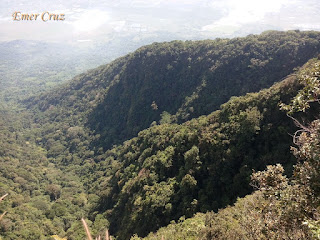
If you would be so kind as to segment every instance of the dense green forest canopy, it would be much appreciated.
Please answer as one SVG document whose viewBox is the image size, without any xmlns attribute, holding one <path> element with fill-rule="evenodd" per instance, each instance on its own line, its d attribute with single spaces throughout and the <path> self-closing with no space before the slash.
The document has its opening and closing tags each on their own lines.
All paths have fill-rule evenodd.
<svg viewBox="0 0 320 240">
<path fill-rule="evenodd" d="M 240 207 L 256 201 L 259 207 L 267 203 L 285 204 L 285 199 L 269 199 L 262 190 L 241 200 L 218 215 L 206 212 L 223 208 L 252 192 L 253 188 L 249 185 L 253 171 L 264 170 L 267 165 L 281 163 L 284 167 L 269 168 L 265 173 L 281 179 L 281 174 L 291 175 L 296 159 L 290 152 L 292 136 L 297 129 L 293 120 L 280 110 L 279 104 L 289 112 L 308 109 L 309 93 L 319 82 L 313 81 L 313 87 L 306 88 L 301 76 L 309 76 L 318 60 L 314 59 L 300 69 L 303 64 L 320 52 L 320 33 L 292 31 L 286 32 L 269 31 L 258 35 L 251 35 L 244 38 L 197 41 L 155 43 L 141 48 L 110 63 L 77 76 L 69 82 L 43 94 L 33 96 L 18 103 L 1 102 L 0 131 L 0 194 L 9 193 L 0 210 L 9 212 L 0 224 L 0 235 L 7 239 L 50 239 L 51 234 L 70 239 L 83 239 L 85 235 L 79 218 L 86 217 L 94 235 L 101 233 L 107 228 L 119 239 L 128 239 L 135 233 L 142 237 L 174 221 L 165 231 L 174 234 L 172 228 L 182 232 L 191 225 L 198 230 L 179 234 L 188 237 L 202 231 L 209 240 L 220 233 L 231 234 L 223 230 L 229 221 L 238 221 L 237 217 L 252 216 Z M 307 125 L 318 112 L 311 102 L 311 113 L 306 116 L 299 114 L 293 116 Z M 290 99 L 299 92 L 304 102 L 296 100 L 291 104 L 296 107 L 291 111 Z M 239 236 L 249 239 L 241 230 L 243 226 L 234 225 Z M 310 185 L 310 192 L 299 194 L 306 197 L 315 186 Z M 304 143 L 313 140 L 312 136 L 307 135 Z M 308 202 L 309 210 L 313 211 L 314 203 Z M 203 212 L 188 220 L 182 219 L 191 217 L 198 212 Z M 301 234 L 312 236 L 306 229 Z M 231 235 L 220 235 L 230 239 Z M 312 226 L 314 218 L 309 217 Z M 254 175 L 258 181 L 260 175 Z M 313 174 L 311 180 L 318 176 Z M 302 185 L 296 185 L 300 190 Z"/>
<path fill-rule="evenodd" d="M 251 185 L 258 191 L 238 200 L 234 205 L 221 210 L 217 213 L 209 212 L 205 214 L 197 214 L 188 220 L 182 217 L 176 222 L 172 222 L 166 227 L 160 229 L 154 233 L 150 233 L 145 239 L 149 240 L 162 238 L 170 240 L 177 239 L 280 239 L 319 239 L 320 235 L 319 215 L 320 197 L 319 180 L 320 182 L 319 135 L 320 131 L 319 112 L 320 55 L 317 59 L 310 60 L 303 70 L 298 73 L 297 80 L 303 87 L 292 100 L 290 104 L 281 104 L 281 108 L 289 113 L 292 119 L 299 127 L 293 138 L 294 146 L 292 151 L 297 160 L 290 178 L 284 175 L 284 170 L 281 164 L 269 165 L 265 171 L 254 172 L 251 177 Z M 131 240 L 141 239 L 135 236 Z"/>
<path fill-rule="evenodd" d="M 50 121 L 59 121 L 59 114 L 63 111 L 74 119 L 82 112 L 91 112 L 81 117 L 89 129 L 100 135 L 98 143 L 105 150 L 116 144 L 135 136 L 138 132 L 150 126 L 152 122 L 166 121 L 180 123 L 195 117 L 210 113 L 218 108 L 232 96 L 238 96 L 250 92 L 254 92 L 271 85 L 292 73 L 293 69 L 302 65 L 320 51 L 320 35 L 316 32 L 304 32 L 294 31 L 284 32 L 271 31 L 256 35 L 252 35 L 243 38 L 196 41 L 176 41 L 164 43 L 156 43 L 143 47 L 132 53 L 109 64 L 77 77 L 69 83 L 48 94 L 36 98 L 29 103 L 40 107 L 40 111 L 45 111 L 52 115 Z"/>
<path fill-rule="evenodd" d="M 280 101 L 288 101 L 299 88 L 294 75 L 267 90 L 232 99 L 222 106 L 220 110 L 208 115 L 180 124 L 161 124 L 139 132 L 138 136 L 108 151 L 102 157 L 106 160 L 99 162 L 100 167 L 91 171 L 95 188 L 91 191 L 100 193 L 100 199 L 97 208 L 98 212 L 104 211 L 111 223 L 110 228 L 113 233 L 117 233 L 121 239 L 126 239 L 134 233 L 142 236 L 168 223 L 173 219 L 177 220 L 182 216 L 190 217 L 195 213 L 201 211 L 216 210 L 233 202 L 240 196 L 244 196 L 252 191 L 249 183 L 252 169 L 261 170 L 268 164 L 282 163 L 290 174 L 295 159 L 290 153 L 291 136 L 287 133 L 293 132 L 295 128 L 291 120 L 284 112 L 280 111 L 278 105 Z M 98 172 L 103 175 L 98 178 Z"/>
</svg>

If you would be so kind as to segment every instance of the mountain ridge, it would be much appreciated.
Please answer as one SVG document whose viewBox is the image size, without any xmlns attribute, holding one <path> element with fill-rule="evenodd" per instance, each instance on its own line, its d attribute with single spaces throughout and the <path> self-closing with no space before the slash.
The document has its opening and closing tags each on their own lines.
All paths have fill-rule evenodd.
<svg viewBox="0 0 320 240">
<path fill-rule="evenodd" d="M 248 92 L 253 92 L 269 86 L 291 73 L 293 69 L 302 65 L 309 59 L 316 56 L 320 49 L 319 33 L 294 31 L 284 32 L 270 31 L 259 35 L 252 35 L 243 38 L 196 41 L 175 41 L 167 43 L 156 43 L 146 46 L 109 64 L 90 71 L 86 74 L 79 75 L 66 85 L 34 99 L 30 104 L 37 104 L 43 112 L 51 106 L 66 106 L 70 109 L 68 114 L 72 114 L 71 108 L 76 108 L 83 103 L 77 112 L 84 112 L 88 111 L 89 115 L 84 119 L 86 126 L 100 136 L 100 146 L 106 149 L 125 140 L 135 136 L 139 131 L 150 126 L 153 121 L 159 122 L 164 113 L 170 121 L 180 122 L 212 112 L 217 109 L 232 96 L 242 95 Z"/>
</svg>

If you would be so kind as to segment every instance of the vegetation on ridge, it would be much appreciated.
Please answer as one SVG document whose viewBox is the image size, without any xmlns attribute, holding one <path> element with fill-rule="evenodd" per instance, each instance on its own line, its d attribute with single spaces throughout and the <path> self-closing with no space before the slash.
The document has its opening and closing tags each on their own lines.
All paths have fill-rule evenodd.
<svg viewBox="0 0 320 240">
<path fill-rule="evenodd" d="M 232 96 L 244 95 L 248 92 L 255 92 L 267 87 L 282 79 L 292 72 L 294 68 L 299 67 L 320 52 L 320 34 L 316 32 L 304 32 L 294 31 L 284 32 L 270 31 L 257 35 L 252 35 L 243 38 L 196 41 L 176 41 L 165 43 L 156 43 L 140 48 L 136 51 L 107 65 L 78 76 L 71 82 L 55 90 L 35 98 L 28 104 L 37 106 L 41 111 L 45 111 L 51 124 L 57 124 L 56 130 L 63 129 L 59 124 L 63 117 L 63 122 L 71 122 L 75 125 L 84 124 L 99 137 L 95 140 L 94 145 L 107 149 L 137 135 L 138 132 L 148 127 L 155 121 L 180 123 L 193 118 L 208 114 L 217 109 Z"/>
<path fill-rule="evenodd" d="M 319 114 L 317 114 L 316 119 L 299 129 L 294 137 L 296 146 L 292 148 L 293 153 L 298 160 L 294 168 L 292 177 L 288 178 L 283 175 L 284 171 L 283 167 L 279 164 L 268 166 L 266 171 L 252 173 L 251 183 L 258 191 L 244 198 L 238 199 L 234 206 L 230 206 L 215 213 L 198 214 L 189 219 L 182 219 L 177 223 L 173 222 L 166 227 L 160 229 L 155 233 L 151 233 L 144 239 L 148 240 L 159 239 L 163 236 L 167 240 L 176 239 L 269 239 L 320 239 L 320 220 L 319 216 L 320 196 L 319 182 L 320 182 L 319 136 L 320 130 Z M 290 114 L 305 110 L 307 105 L 313 110 L 318 109 L 320 74 L 320 59 L 309 62 L 308 66 L 299 75 L 299 82 L 304 86 L 293 99 L 291 104 L 283 105 Z M 299 115 L 299 119 L 308 115 L 314 115 L 310 109 L 307 114 Z M 135 240 L 141 239 L 136 236 L 131 238 Z M 311 107 L 309 103 L 316 103 Z"/>
<path fill-rule="evenodd" d="M 283 171 L 289 177 L 296 159 L 290 152 L 292 137 L 288 134 L 296 132 L 295 122 L 279 109 L 279 101 L 285 104 L 300 91 L 310 106 L 308 115 L 293 115 L 302 125 L 317 132 L 317 125 L 309 125 L 307 120 L 318 114 L 316 98 L 306 99 L 309 91 L 299 77 L 313 68 L 314 59 L 294 75 L 293 68 L 298 67 L 319 51 L 319 33 L 291 31 L 285 33 L 273 31 L 238 39 L 191 42 L 173 42 L 146 46 L 127 56 L 76 77 L 69 83 L 47 93 L 25 101 L 29 109 L 16 108 L 13 112 L 1 109 L 0 124 L 0 195 L 8 192 L 10 196 L 0 208 L 9 212 L 0 224 L 0 235 L 7 239 L 49 239 L 53 235 L 74 239 L 83 239 L 85 235 L 80 219 L 85 217 L 93 235 L 104 235 L 106 228 L 119 239 L 129 239 L 133 233 L 142 237 L 170 223 L 167 231 L 178 238 L 193 237 L 200 231 L 203 237 L 209 239 L 217 235 L 229 238 L 235 233 L 250 240 L 250 223 L 269 219 L 268 211 L 277 224 L 256 224 L 255 231 L 263 237 L 276 238 L 279 231 L 289 235 L 296 228 L 297 235 L 307 239 L 317 231 L 317 220 L 315 206 L 317 185 L 304 185 L 297 180 L 296 173 L 305 167 L 295 168 L 292 180 L 282 176 Z M 249 184 L 253 169 L 257 171 L 264 170 L 267 165 L 280 163 L 284 166 L 269 167 L 267 171 L 255 176 L 260 190 L 218 213 L 205 213 L 225 207 L 253 191 Z M 264 192 L 260 176 L 268 176 L 283 181 L 280 190 Z M 306 140 L 305 148 L 297 148 L 296 152 L 303 151 L 309 159 L 311 149 L 306 146 L 318 136 L 307 133 L 297 136 L 294 141 Z M 243 207 L 251 203 L 267 207 L 267 211 L 250 212 Z M 307 212 L 299 212 L 298 219 L 289 216 L 297 203 L 298 209 L 308 205 Z M 259 92 L 229 99 L 233 95 L 240 95 L 269 86 L 287 76 L 285 80 Z M 288 196 L 298 188 L 292 207 L 284 208 Z M 317 171 L 307 168 L 313 174 L 310 179 L 317 179 Z M 194 226 L 195 231 L 180 230 Z M 278 230 L 279 223 L 289 224 Z M 184 220 L 198 212 L 195 218 Z M 212 112 L 222 104 L 220 110 Z M 115 142 L 121 145 L 111 147 Z"/>
<path fill-rule="evenodd" d="M 99 192 L 100 201 L 96 211 L 104 211 L 110 222 L 110 231 L 117 234 L 122 239 L 127 239 L 131 234 L 136 233 L 141 236 L 183 216 L 190 217 L 198 211 L 205 212 L 209 210 L 216 210 L 235 201 L 238 196 L 244 196 L 252 191 L 249 185 L 252 169 L 262 170 L 267 164 L 283 163 L 291 171 L 290 167 L 294 162 L 294 158 L 290 153 L 291 137 L 287 134 L 295 128 L 285 113 L 281 112 L 278 105 L 280 101 L 286 102 L 297 91 L 298 85 L 293 76 L 267 90 L 232 99 L 221 107 L 221 109 L 207 116 L 203 116 L 180 125 L 174 124 L 164 124 L 155 126 L 140 132 L 138 136 L 106 152 L 96 167 L 87 173 L 94 179 L 92 192 Z"/>
</svg>

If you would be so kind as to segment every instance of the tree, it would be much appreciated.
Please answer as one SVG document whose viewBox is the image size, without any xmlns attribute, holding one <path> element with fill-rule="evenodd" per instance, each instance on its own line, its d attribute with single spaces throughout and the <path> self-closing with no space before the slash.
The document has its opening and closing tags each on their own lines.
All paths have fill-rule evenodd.
<svg viewBox="0 0 320 240">
<path fill-rule="evenodd" d="M 61 193 L 61 186 L 59 185 L 53 184 L 51 184 L 47 186 L 46 190 L 47 194 L 49 194 L 51 201 L 55 201 L 56 200 L 60 197 Z"/>
</svg>

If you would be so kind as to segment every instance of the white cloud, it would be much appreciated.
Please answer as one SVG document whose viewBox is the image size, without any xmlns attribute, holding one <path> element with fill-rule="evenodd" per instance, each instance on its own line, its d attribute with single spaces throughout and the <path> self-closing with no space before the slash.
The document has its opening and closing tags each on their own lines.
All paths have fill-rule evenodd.
<svg viewBox="0 0 320 240">
<path fill-rule="evenodd" d="M 0 40 L 9 40 L 25 38 L 57 41 L 69 39 L 71 41 L 92 39 L 96 40 L 108 38 L 109 34 L 116 32 L 121 34 L 136 33 L 140 37 L 142 32 L 148 32 L 149 36 L 155 32 L 164 31 L 172 33 L 174 38 L 190 38 L 194 39 L 220 37 L 230 37 L 259 32 L 269 29 L 298 29 L 305 30 L 309 29 L 320 30 L 319 24 L 320 20 L 320 9 L 319 0 L 111 0 L 103 1 L 93 0 L 87 1 L 81 0 L 60 1 L 44 0 L 36 2 L 32 0 L 27 1 L 13 0 L 0 9 Z M 65 14 L 65 21 L 51 24 L 39 21 L 27 22 L 12 22 L 12 12 L 18 5 L 19 11 L 27 13 L 36 12 L 40 13 L 46 11 Z M 20 6 L 18 2 L 25 3 Z"/>
<path fill-rule="evenodd" d="M 73 25 L 76 32 L 90 32 L 95 30 L 102 26 L 103 24 L 107 23 L 110 19 L 108 12 L 99 10 L 86 10 L 77 17 L 77 20 L 73 21 L 72 24 Z"/>
<path fill-rule="evenodd" d="M 152 1 L 148 0 L 130 0 L 132 1 L 128 1 L 130 2 L 128 3 L 130 7 L 137 8 L 149 8 L 159 6 L 157 5 L 161 4 L 161 0 L 156 0 Z"/>
<path fill-rule="evenodd" d="M 85 42 L 90 42 L 93 40 L 91 39 L 80 39 L 76 41 L 81 43 Z"/>
<path fill-rule="evenodd" d="M 294 29 L 309 30 L 313 30 L 320 31 L 320 24 L 318 23 L 303 23 L 299 24 L 294 24 L 294 28 L 293 26 Z"/>
<path fill-rule="evenodd" d="M 195 4 L 193 3 L 200 4 L 198 3 L 202 1 L 197 0 L 162 0 L 161 2 L 169 3 L 173 3 L 188 4 Z M 207 1 L 203 1 L 201 2 L 205 2 Z"/>
<path fill-rule="evenodd" d="M 0 21 L 7 22 L 12 21 L 12 17 L 0 17 Z"/>
<path fill-rule="evenodd" d="M 112 27 L 114 31 L 118 32 L 125 31 L 126 29 L 126 21 L 112 21 L 114 22 L 110 22 L 110 24 Z"/>
<path fill-rule="evenodd" d="M 226 28 L 233 29 L 240 28 L 242 25 L 261 21 L 269 13 L 276 13 L 280 11 L 281 7 L 287 4 L 293 4 L 295 1 L 283 0 L 240 0 L 242 1 L 236 0 L 229 0 L 224 3 L 224 10 L 227 14 L 223 17 L 216 21 L 211 24 L 203 26 L 201 30 L 204 31 L 216 31 L 222 28 Z M 212 2 L 211 6 L 217 6 L 222 7 L 221 3 L 217 2 Z"/>
</svg>

